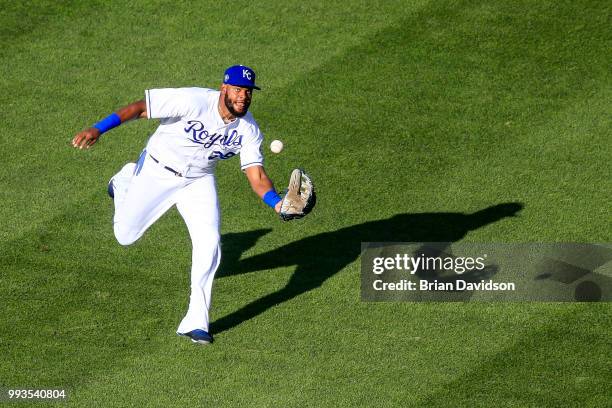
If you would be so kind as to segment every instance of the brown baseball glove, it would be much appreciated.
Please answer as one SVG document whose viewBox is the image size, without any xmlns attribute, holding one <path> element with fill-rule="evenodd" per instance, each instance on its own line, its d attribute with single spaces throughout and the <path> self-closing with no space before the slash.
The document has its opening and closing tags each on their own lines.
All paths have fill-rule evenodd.
<svg viewBox="0 0 612 408">
<path fill-rule="evenodd" d="M 301 218 L 311 212 L 316 203 L 316 196 L 314 186 L 309 176 L 302 169 L 294 169 L 291 174 L 287 191 L 281 202 L 280 218 L 285 221 Z"/>
</svg>

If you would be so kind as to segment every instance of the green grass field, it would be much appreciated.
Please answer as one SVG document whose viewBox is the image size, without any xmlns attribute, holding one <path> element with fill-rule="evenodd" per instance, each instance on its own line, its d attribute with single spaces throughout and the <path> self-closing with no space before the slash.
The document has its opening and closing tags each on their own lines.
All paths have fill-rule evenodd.
<svg viewBox="0 0 612 408">
<path fill-rule="evenodd" d="M 366 303 L 360 301 L 360 241 L 568 242 L 611 242 L 612 72 L 611 7 L 607 1 L 300 1 L 235 3 L 175 1 L 41 1 L 3 2 L 0 17 L 0 156 L 0 240 L 0 387 L 68 388 L 69 406 L 140 407 L 196 406 L 285 407 L 320 406 L 479 407 L 612 407 L 612 310 L 609 303 Z M 224 68 L 237 62 L 254 67 L 263 91 L 256 93 L 251 108 L 269 142 L 280 138 L 286 145 L 284 153 L 266 156 L 266 169 L 280 189 L 294 166 L 306 167 L 317 183 L 319 202 L 314 212 L 301 222 L 283 223 L 251 192 L 235 158 L 218 167 L 224 258 L 215 282 L 211 329 L 217 341 L 210 347 L 197 347 L 174 332 L 187 307 L 191 246 L 185 225 L 174 208 L 131 247 L 117 245 L 112 232 L 112 203 L 106 195 L 106 182 L 125 163 L 136 159 L 157 122 L 139 120 L 111 131 L 90 151 L 77 151 L 68 144 L 74 134 L 117 108 L 140 98 L 148 87 L 219 86 Z M 511 203 L 523 205 L 519 218 L 500 218 L 476 228 L 455 223 L 457 216 Z M 401 214 L 401 225 L 388 220 Z"/>
</svg>

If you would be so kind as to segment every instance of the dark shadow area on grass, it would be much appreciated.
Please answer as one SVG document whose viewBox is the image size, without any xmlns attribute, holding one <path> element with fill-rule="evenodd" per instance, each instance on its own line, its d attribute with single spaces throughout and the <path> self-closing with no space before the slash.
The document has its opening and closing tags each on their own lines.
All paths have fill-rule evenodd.
<svg viewBox="0 0 612 408">
<path fill-rule="evenodd" d="M 225 265 L 235 265 L 243 253 L 255 245 L 258 240 L 263 236 L 272 231 L 272 228 L 264 228 L 245 232 L 229 233 L 224 233 L 221 240 L 222 250 L 222 261 L 221 268 L 223 271 Z"/>
<path fill-rule="evenodd" d="M 438 242 L 451 243 L 461 240 L 469 232 L 506 218 L 516 216 L 524 204 L 513 202 L 495 205 L 471 214 L 455 213 L 434 213 L 398 214 L 387 219 L 367 222 L 343 228 L 335 231 L 319 234 L 290 243 L 271 251 L 238 261 L 239 253 L 228 254 L 218 276 L 227 276 L 296 265 L 296 269 L 285 287 L 252 302 L 232 313 L 217 320 L 210 325 L 213 333 L 223 332 L 257 316 L 272 307 L 321 286 L 326 280 L 344 268 L 359 257 L 361 250 L 361 242 Z M 239 247 L 230 242 L 226 242 L 227 247 Z M 231 241 L 232 236 L 224 236 L 225 241 Z M 239 233 L 235 238 L 243 239 Z"/>
</svg>

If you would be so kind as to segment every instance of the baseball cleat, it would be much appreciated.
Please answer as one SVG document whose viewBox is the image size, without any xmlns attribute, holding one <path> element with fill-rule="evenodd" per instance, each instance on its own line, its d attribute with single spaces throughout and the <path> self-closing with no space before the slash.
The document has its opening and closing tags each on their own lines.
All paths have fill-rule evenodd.
<svg viewBox="0 0 612 408">
<path fill-rule="evenodd" d="M 186 333 L 177 333 L 180 335 L 185 336 L 191 338 L 192 342 L 200 344 L 209 344 L 213 342 L 213 337 L 207 331 L 200 329 L 196 329 Z"/>
<path fill-rule="evenodd" d="M 110 198 L 114 200 L 114 185 L 112 177 L 108 183 L 107 192 Z"/>
</svg>

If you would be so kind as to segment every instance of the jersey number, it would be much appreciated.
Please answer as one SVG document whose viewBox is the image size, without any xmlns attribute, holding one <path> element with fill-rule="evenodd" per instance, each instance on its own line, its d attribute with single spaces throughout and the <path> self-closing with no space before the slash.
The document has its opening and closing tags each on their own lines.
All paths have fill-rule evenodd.
<svg viewBox="0 0 612 408">
<path fill-rule="evenodd" d="M 222 159 L 220 160 L 228 159 L 236 155 L 237 154 L 233 152 L 229 152 L 226 154 L 221 153 L 223 152 L 217 151 L 213 151 L 211 155 L 210 155 L 208 159 L 211 160 L 217 158 Z"/>
</svg>

